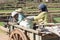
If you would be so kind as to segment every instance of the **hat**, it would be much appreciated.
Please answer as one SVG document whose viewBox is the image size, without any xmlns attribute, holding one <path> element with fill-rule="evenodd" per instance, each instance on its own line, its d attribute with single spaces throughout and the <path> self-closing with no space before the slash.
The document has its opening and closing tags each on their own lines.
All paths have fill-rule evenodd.
<svg viewBox="0 0 60 40">
<path fill-rule="evenodd" d="M 39 10 L 46 11 L 47 11 L 47 6 L 45 4 L 41 4 L 38 6 Z"/>
<path fill-rule="evenodd" d="M 22 9 L 20 8 L 14 11 L 18 12 L 22 12 Z"/>
</svg>

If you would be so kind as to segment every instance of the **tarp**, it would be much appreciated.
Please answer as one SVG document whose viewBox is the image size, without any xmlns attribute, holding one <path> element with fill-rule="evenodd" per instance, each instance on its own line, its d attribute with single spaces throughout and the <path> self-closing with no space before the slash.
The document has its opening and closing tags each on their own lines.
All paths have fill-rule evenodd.
<svg viewBox="0 0 60 40">
<path fill-rule="evenodd" d="M 55 26 L 51 27 L 45 27 L 45 29 L 47 29 L 51 32 L 55 34 L 60 37 L 60 26 Z"/>
</svg>

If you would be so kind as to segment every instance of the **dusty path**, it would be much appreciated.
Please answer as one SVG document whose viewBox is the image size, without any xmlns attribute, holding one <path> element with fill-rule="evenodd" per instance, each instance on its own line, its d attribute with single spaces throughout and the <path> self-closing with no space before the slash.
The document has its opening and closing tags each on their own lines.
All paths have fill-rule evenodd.
<svg viewBox="0 0 60 40">
<path fill-rule="evenodd" d="M 8 35 L 3 33 L 4 34 L 0 34 L 0 40 L 9 40 L 9 36 Z"/>
<path fill-rule="evenodd" d="M 0 26 L 0 35 L 0 40 L 9 40 L 9 35 L 4 31 L 3 31 L 4 29 L 5 30 L 4 28 Z M 2 29 L 3 29 L 2 31 L 1 28 Z"/>
</svg>

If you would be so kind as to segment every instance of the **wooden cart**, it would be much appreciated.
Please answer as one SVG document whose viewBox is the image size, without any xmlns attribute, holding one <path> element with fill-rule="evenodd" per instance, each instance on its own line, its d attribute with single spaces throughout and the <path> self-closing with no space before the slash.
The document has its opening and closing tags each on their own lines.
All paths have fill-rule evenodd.
<svg viewBox="0 0 60 40">
<path fill-rule="evenodd" d="M 55 26 L 60 26 L 60 23 L 53 23 L 52 24 L 53 20 L 52 18 L 56 15 L 52 16 L 51 15 L 53 14 L 49 14 L 50 20 L 49 18 L 49 22 L 50 22 L 52 23 L 44 24 L 40 24 L 39 23 L 38 28 L 35 28 L 39 30 L 32 29 L 29 29 L 16 24 L 16 23 L 9 22 L 8 24 L 9 26 L 9 32 L 10 36 L 9 34 L 10 38 L 8 39 L 13 40 L 49 40 L 47 39 L 46 38 L 52 38 L 53 39 L 55 36 L 56 39 L 53 40 L 60 40 L 59 39 L 59 38 L 56 38 L 58 36 L 54 33 L 49 31 L 48 32 L 44 31 L 42 31 L 40 30 L 41 26 L 44 28 L 46 26 L 50 27 Z M 44 38 L 44 36 L 48 36 L 46 37 Z M 50 40 L 52 40 L 50 39 L 48 39 Z M 59 17 L 59 16 L 58 15 L 58 17 Z"/>
<path fill-rule="evenodd" d="M 9 31 L 10 35 L 10 38 L 8 39 L 12 40 L 49 40 L 47 39 L 46 38 L 50 38 L 51 36 L 52 40 L 55 36 L 55 38 L 59 36 L 55 35 L 53 34 L 55 33 L 48 31 L 49 32 L 37 30 L 32 29 L 28 29 L 23 27 L 19 25 L 17 25 L 14 23 L 9 22 L 10 27 Z M 44 26 L 49 26 L 49 27 L 57 25 L 58 27 L 60 24 L 60 23 L 55 23 L 57 24 L 51 23 L 47 23 L 49 24 L 43 24 L 39 25 L 39 27 L 43 26 L 46 27 Z M 58 38 L 56 39 L 53 40 L 60 40 Z M 47 36 L 45 39 L 44 38 L 44 36 Z"/>
</svg>

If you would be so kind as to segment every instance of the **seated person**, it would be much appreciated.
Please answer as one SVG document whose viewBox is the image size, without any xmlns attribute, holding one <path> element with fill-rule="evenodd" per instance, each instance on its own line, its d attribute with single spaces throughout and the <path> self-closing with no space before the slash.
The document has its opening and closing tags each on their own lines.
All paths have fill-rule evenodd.
<svg viewBox="0 0 60 40">
<path fill-rule="evenodd" d="M 22 9 L 20 7 L 18 14 L 18 22 L 16 23 L 20 23 L 25 17 L 25 16 Z"/>
<path fill-rule="evenodd" d="M 36 16 L 30 16 L 26 17 L 30 19 L 35 21 L 32 22 L 37 23 L 41 23 L 39 24 L 43 23 L 47 23 L 47 19 L 48 21 L 47 16 L 48 13 L 46 12 L 48 12 L 47 7 L 45 4 L 40 4 L 38 7 L 38 8 L 40 12 L 40 14 Z"/>
<path fill-rule="evenodd" d="M 25 17 L 24 13 L 23 12 L 22 8 L 20 8 L 12 12 L 11 17 L 12 15 L 13 20 L 17 21 L 17 23 L 20 23 Z"/>
<path fill-rule="evenodd" d="M 18 19 L 18 12 L 21 10 L 17 9 L 19 10 L 16 10 L 12 12 L 10 17 L 7 19 L 9 19 L 7 23 L 5 23 L 4 27 L 8 27 L 8 22 L 17 22 L 18 21 L 17 17 Z"/>
<path fill-rule="evenodd" d="M 47 8 L 45 4 L 40 4 L 39 7 L 38 7 L 41 13 L 38 15 L 34 17 L 34 20 L 39 23 L 41 24 L 42 23 L 47 23 L 47 12 L 48 12 Z"/>
<path fill-rule="evenodd" d="M 47 12 L 48 12 L 47 8 L 45 4 L 40 4 L 38 8 L 39 8 L 39 11 L 42 12 L 38 15 L 34 17 L 34 21 L 35 20 L 37 24 L 43 24 L 47 23 L 47 19 L 48 21 L 47 16 Z M 37 30 L 34 26 L 34 29 L 39 31 L 39 32 L 43 30 L 43 26 L 38 27 Z M 40 38 L 37 34 L 36 37 L 36 39 L 40 40 Z M 40 30 L 40 28 L 41 28 L 41 29 Z"/>
</svg>

